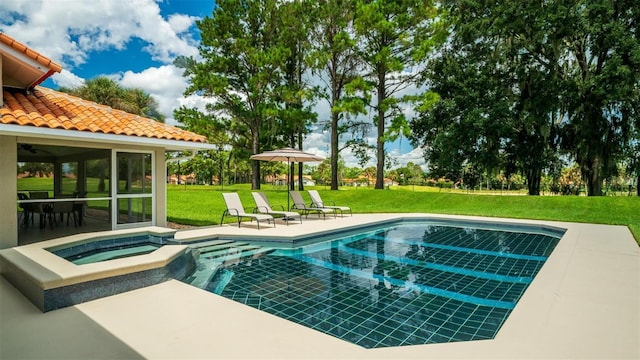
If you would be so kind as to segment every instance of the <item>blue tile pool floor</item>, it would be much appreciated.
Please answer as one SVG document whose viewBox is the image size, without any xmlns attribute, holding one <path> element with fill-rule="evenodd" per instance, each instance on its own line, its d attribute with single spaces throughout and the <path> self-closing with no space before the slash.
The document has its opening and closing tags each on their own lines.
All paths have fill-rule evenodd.
<svg viewBox="0 0 640 360">
<path fill-rule="evenodd" d="M 467 227 L 443 226 L 422 222 L 407 222 L 384 227 L 296 249 L 267 249 L 239 243 L 221 244 L 200 249 L 200 274 L 209 272 L 209 277 L 201 286 L 212 292 L 367 348 L 372 348 L 489 339 L 494 337 L 561 237 L 525 231 L 475 229 Z M 193 276 L 184 281 L 193 283 L 197 277 Z"/>
</svg>

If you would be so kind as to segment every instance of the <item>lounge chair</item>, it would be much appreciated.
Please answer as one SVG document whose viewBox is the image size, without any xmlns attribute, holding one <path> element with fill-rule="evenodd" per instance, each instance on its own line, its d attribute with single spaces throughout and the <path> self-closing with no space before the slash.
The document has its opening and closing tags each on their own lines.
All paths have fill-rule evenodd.
<svg viewBox="0 0 640 360">
<path fill-rule="evenodd" d="M 223 197 L 226 204 L 227 209 L 223 213 L 222 218 L 220 223 L 222 226 L 225 216 L 233 216 L 237 217 L 238 221 L 238 227 L 240 227 L 241 222 L 242 218 L 250 218 L 251 220 L 255 219 L 257 221 L 258 229 L 260 228 L 260 221 L 266 221 L 270 223 L 272 220 L 275 228 L 275 222 L 273 216 L 266 214 L 260 214 L 246 213 L 239 197 L 237 193 L 222 193 Z"/>
<path fill-rule="evenodd" d="M 312 201 L 312 206 L 320 208 L 325 208 L 334 209 L 335 211 L 339 211 L 341 216 L 344 216 L 344 212 L 348 212 L 351 217 L 352 213 L 350 208 L 346 206 L 336 206 L 334 202 L 332 205 L 326 205 L 321 198 L 317 190 L 308 190 L 309 195 Z"/>
<path fill-rule="evenodd" d="M 272 215 L 273 216 L 277 215 L 282 216 L 284 221 L 288 226 L 288 221 L 293 219 L 297 217 L 302 224 L 302 219 L 301 214 L 296 212 L 290 211 L 285 211 L 283 206 L 281 211 L 273 210 L 267 198 L 265 193 L 261 192 L 252 192 L 253 197 L 256 204 L 255 212 Z"/>
<path fill-rule="evenodd" d="M 292 199 L 294 204 L 293 203 L 292 209 L 296 209 L 301 211 L 307 218 L 310 211 L 317 212 L 320 216 L 321 214 L 325 220 L 326 218 L 326 213 L 333 213 L 334 217 L 336 217 L 336 213 L 335 209 L 315 207 L 313 206 L 307 206 L 304 201 L 299 191 L 290 191 L 290 195 Z"/>
</svg>

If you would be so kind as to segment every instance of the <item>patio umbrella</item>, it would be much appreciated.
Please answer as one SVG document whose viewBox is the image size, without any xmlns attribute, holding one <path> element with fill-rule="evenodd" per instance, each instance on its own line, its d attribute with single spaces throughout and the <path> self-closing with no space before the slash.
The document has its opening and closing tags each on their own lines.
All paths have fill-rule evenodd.
<svg viewBox="0 0 640 360">
<path fill-rule="evenodd" d="M 289 166 L 291 162 L 313 162 L 324 161 L 323 157 L 291 148 L 282 148 L 276 150 L 268 151 L 258 154 L 253 154 L 250 158 L 254 160 L 269 161 L 276 161 L 287 162 L 287 173 L 289 170 Z M 290 202 L 289 196 L 287 196 L 287 210 L 289 210 Z M 287 184 L 287 191 L 289 191 L 289 184 Z"/>
</svg>

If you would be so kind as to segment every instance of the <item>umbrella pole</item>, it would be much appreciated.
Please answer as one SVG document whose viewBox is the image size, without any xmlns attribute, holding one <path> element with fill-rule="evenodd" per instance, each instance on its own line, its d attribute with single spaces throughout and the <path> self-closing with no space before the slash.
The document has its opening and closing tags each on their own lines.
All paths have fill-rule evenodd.
<svg viewBox="0 0 640 360">
<path fill-rule="evenodd" d="M 290 178 L 289 174 L 290 170 L 290 162 L 288 157 L 287 160 L 287 201 L 287 211 L 291 210 L 290 209 L 290 192 L 289 194 L 290 188 Z"/>
</svg>

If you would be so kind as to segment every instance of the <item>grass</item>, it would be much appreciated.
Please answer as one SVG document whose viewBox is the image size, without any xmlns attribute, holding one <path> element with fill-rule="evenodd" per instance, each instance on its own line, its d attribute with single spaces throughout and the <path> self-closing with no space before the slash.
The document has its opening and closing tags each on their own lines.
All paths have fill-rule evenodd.
<svg viewBox="0 0 640 360">
<path fill-rule="evenodd" d="M 393 187 L 389 190 L 374 190 L 370 188 L 350 188 L 339 191 L 328 191 L 324 186 L 311 187 L 319 190 L 323 198 L 327 203 L 331 201 L 350 206 L 355 213 L 374 213 L 391 212 L 400 213 L 417 212 L 542 220 L 577 222 L 628 226 L 640 245 L 640 196 L 609 196 L 601 197 L 567 196 L 519 196 L 522 192 L 469 192 L 458 190 L 441 190 L 433 187 L 415 186 Z M 231 191 L 237 192 L 249 212 L 254 204 L 249 183 L 230 186 L 168 185 L 167 196 L 168 221 L 197 226 L 218 224 L 225 207 L 221 193 Z M 26 178 L 18 180 L 18 190 L 50 190 L 52 195 L 53 179 Z M 282 205 L 286 207 L 288 197 L 285 186 L 262 185 L 262 191 L 266 192 L 272 205 Z M 97 179 L 88 179 L 87 189 L 90 190 L 90 196 L 108 196 L 107 193 L 91 192 L 97 190 Z M 65 191 L 70 194 L 74 190 L 70 188 Z M 496 196 L 501 194 L 514 196 Z"/>
<path fill-rule="evenodd" d="M 375 190 L 368 188 L 346 189 L 339 191 L 329 191 L 322 187 L 315 187 L 327 203 L 343 204 L 351 207 L 354 213 L 404 213 L 417 212 L 494 217 L 590 223 L 628 226 L 640 245 L 640 197 L 615 196 L 599 197 L 555 196 L 499 196 L 500 190 L 491 195 L 449 191 L 439 192 L 437 188 L 417 187 L 407 186 L 405 187 L 394 187 L 390 190 Z M 225 207 L 221 192 L 237 192 L 249 212 L 254 204 L 249 184 L 230 186 L 199 186 L 169 185 L 167 193 L 168 201 L 168 221 L 198 226 L 218 224 Z M 288 195 L 285 188 L 263 185 L 261 191 L 265 191 L 272 205 L 282 205 L 286 207 Z"/>
</svg>

